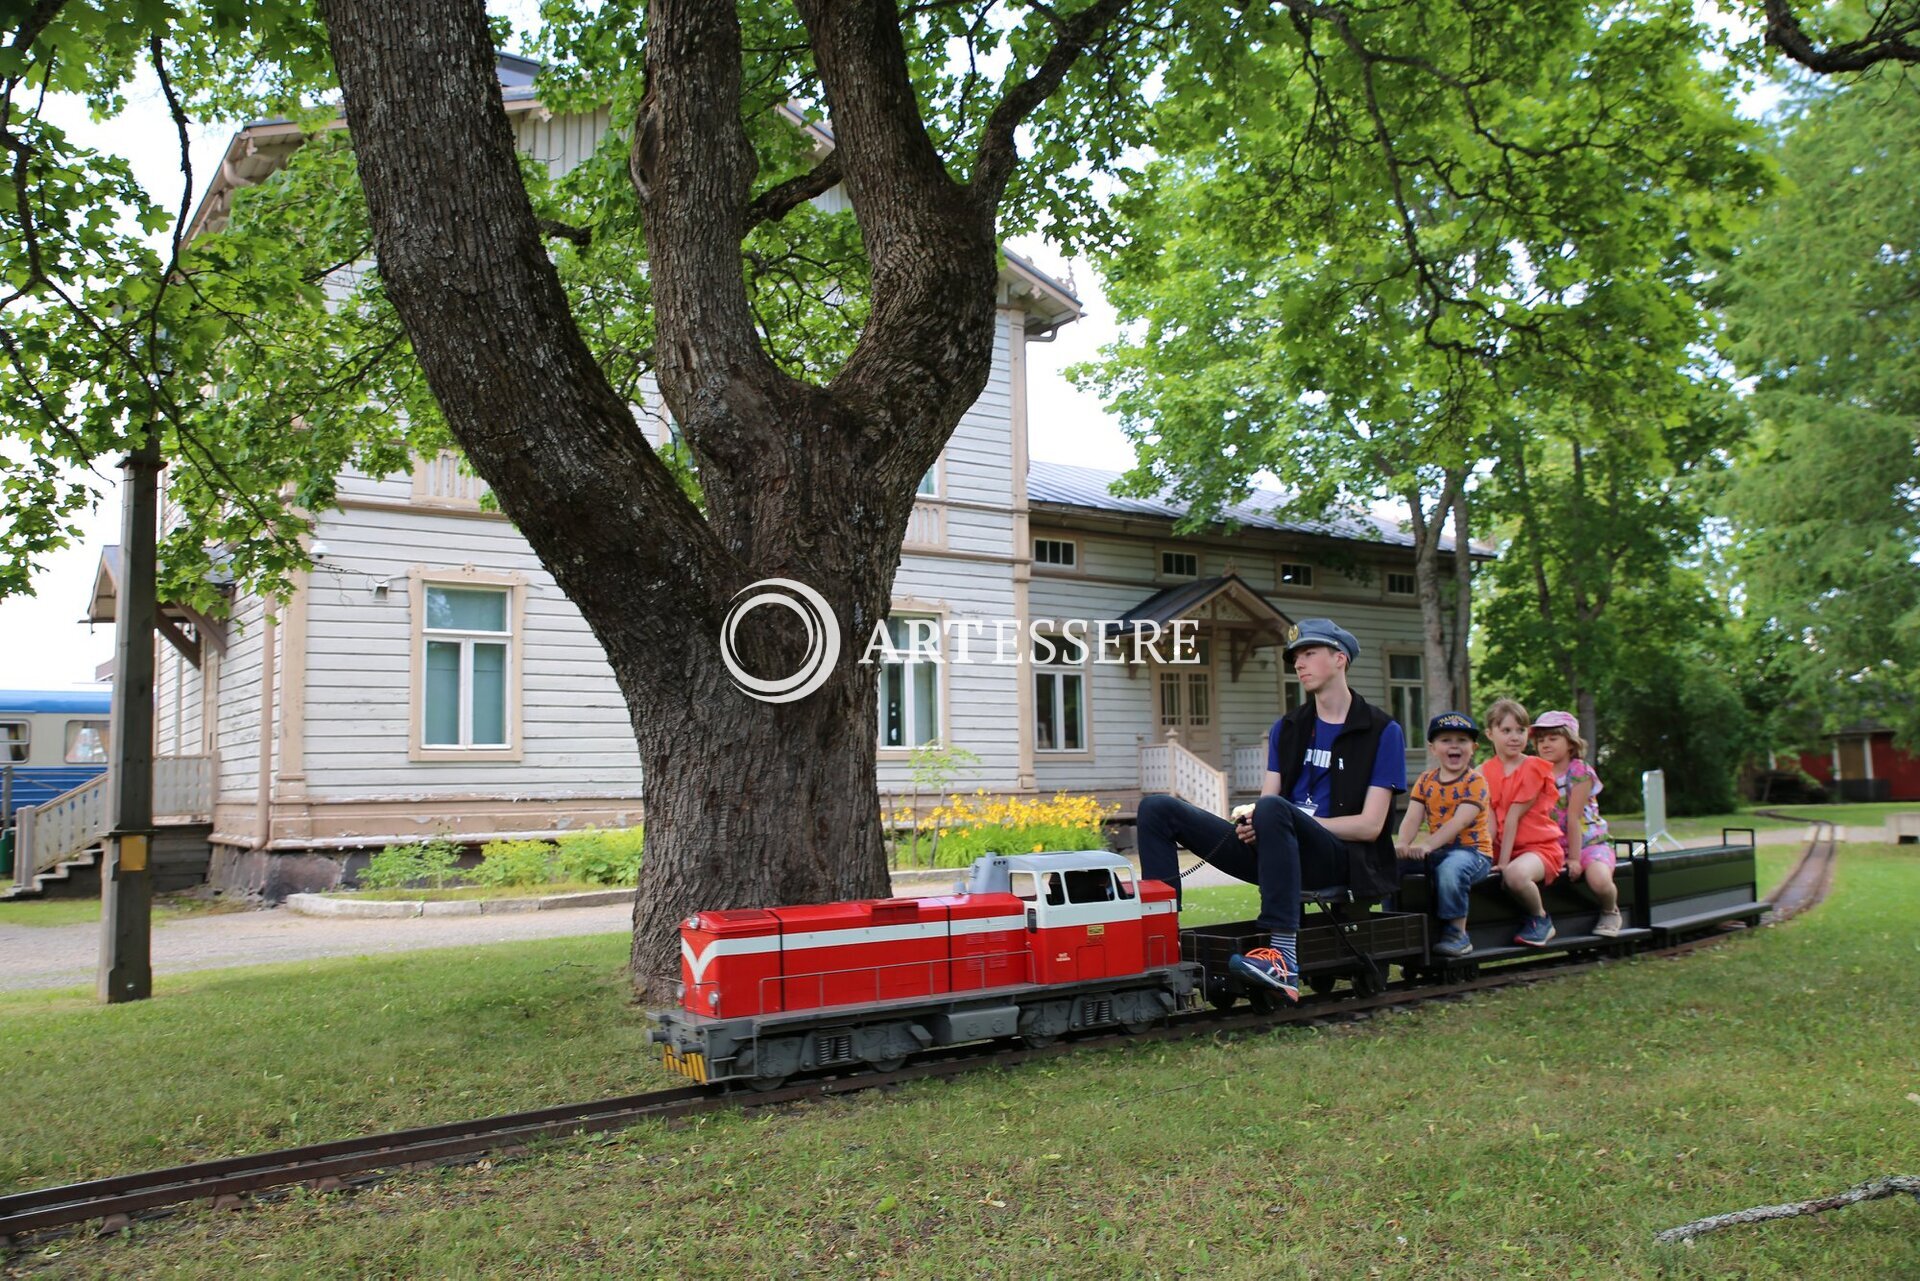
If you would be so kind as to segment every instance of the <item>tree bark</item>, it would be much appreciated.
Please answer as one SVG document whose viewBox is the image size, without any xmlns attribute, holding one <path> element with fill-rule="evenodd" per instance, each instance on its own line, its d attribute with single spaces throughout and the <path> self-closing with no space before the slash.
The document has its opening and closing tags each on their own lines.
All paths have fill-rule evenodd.
<svg viewBox="0 0 1920 1281">
<path fill-rule="evenodd" d="M 753 197 L 755 159 L 741 122 L 741 33 L 733 6 L 706 0 L 655 0 L 649 10 L 645 87 L 629 167 L 641 198 L 659 340 L 658 385 L 697 466 L 706 512 L 691 505 L 593 359 L 575 323 L 520 178 L 482 0 L 321 0 L 385 284 L 454 438 L 600 641 L 629 709 L 644 772 L 647 837 L 632 951 L 636 985 L 657 998 L 677 979 L 677 923 L 693 910 L 879 895 L 888 887 L 874 769 L 876 668 L 855 662 L 887 606 L 917 482 L 986 383 L 996 340 L 996 190 L 984 193 L 949 178 L 920 120 L 894 6 L 874 0 L 801 4 L 834 120 L 841 174 L 872 261 L 872 317 L 845 369 L 821 388 L 782 373 L 761 346 L 742 279 L 740 237 L 789 196 Z M 745 586 L 770 577 L 800 580 L 830 602 L 844 640 L 843 655 L 823 689 L 795 703 L 760 703 L 736 688 L 720 656 L 720 631 L 730 603 Z M 804 646 L 796 619 L 779 609 L 753 612 L 740 630 L 743 665 L 762 677 L 791 673 Z"/>
<path fill-rule="evenodd" d="M 1461 475 L 1451 471 L 1429 517 L 1418 485 L 1410 485 L 1404 495 L 1409 507 L 1411 531 L 1414 539 L 1416 597 L 1420 608 L 1422 629 L 1423 677 L 1430 714 L 1457 706 L 1453 654 L 1446 635 L 1446 613 L 1441 597 L 1439 567 L 1439 539 L 1455 506 Z M 1424 727 L 1408 727 L 1416 731 Z"/>
<path fill-rule="evenodd" d="M 1453 575 L 1454 579 L 1453 624 L 1449 638 L 1453 691 L 1456 708 L 1471 713 L 1472 700 L 1470 650 L 1472 615 L 1472 585 L 1473 565 L 1470 537 L 1470 497 L 1463 479 L 1455 494 L 1453 509 Z"/>
</svg>

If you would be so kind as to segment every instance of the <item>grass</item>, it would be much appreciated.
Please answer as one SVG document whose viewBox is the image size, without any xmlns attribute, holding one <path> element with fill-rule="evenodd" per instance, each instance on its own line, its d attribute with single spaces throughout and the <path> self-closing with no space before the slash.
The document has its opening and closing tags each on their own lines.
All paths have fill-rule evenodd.
<svg viewBox="0 0 1920 1281">
<path fill-rule="evenodd" d="M 393 901 L 432 902 L 462 900 L 485 900 L 535 897 L 584 892 L 601 892 L 622 887 L 586 881 L 566 881 L 528 885 L 496 886 L 459 886 L 440 889 L 392 889 L 339 891 L 324 895 L 330 898 Z"/>
<path fill-rule="evenodd" d="M 1889 815 L 1901 813 L 1920 813 L 1920 802 L 1899 802 L 1867 803 L 1780 807 L 1780 812 L 1791 814 L 1806 821 L 1825 821 L 1843 824 L 1874 826 L 1883 826 Z"/>
<path fill-rule="evenodd" d="M 102 903 L 97 897 L 0 902 L 0 926 L 48 927 L 99 922 Z M 184 918 L 248 910 L 249 905 L 239 901 L 208 898 L 190 891 L 179 895 L 160 895 L 154 900 L 155 920 L 160 924 Z"/>
<path fill-rule="evenodd" d="M 967 1276 L 1899 1276 L 1920 1273 L 1920 1208 L 1903 1199 L 1709 1237 L 1690 1250 L 1654 1247 L 1652 1232 L 1707 1214 L 1834 1191 L 1871 1176 L 1920 1169 L 1920 1049 L 1912 1035 L 1920 856 L 1909 848 L 1846 846 L 1833 901 L 1792 925 L 1675 961 L 1647 961 L 1354 1026 L 1290 1031 L 1222 1043 L 1146 1044 L 762 1115 L 729 1114 L 545 1147 L 529 1160 L 398 1178 L 353 1196 L 297 1197 L 237 1215 L 194 1212 L 107 1240 L 74 1237 L 14 1261 L 80 1273 L 281 1276 L 540 1274 Z M 111 1170 L 655 1084 L 617 973 L 622 938 L 605 937 L 163 980 L 161 998 L 142 1006 L 93 1007 L 59 996 L 0 997 L 0 1077 L 37 1105 L 0 1122 L 8 1185 Z M 1777 878 L 1793 851 L 1763 851 L 1763 884 Z M 111 1086 L 131 1069 L 144 1088 L 124 1104 Z"/>
</svg>

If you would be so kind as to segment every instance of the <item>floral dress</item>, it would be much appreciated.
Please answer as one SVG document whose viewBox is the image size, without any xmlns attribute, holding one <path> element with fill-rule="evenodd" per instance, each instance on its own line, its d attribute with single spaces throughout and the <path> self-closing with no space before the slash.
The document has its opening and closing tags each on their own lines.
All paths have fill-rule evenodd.
<svg viewBox="0 0 1920 1281">
<path fill-rule="evenodd" d="M 1607 840 L 1609 830 L 1599 811 L 1597 801 L 1603 787 L 1593 768 L 1582 759 L 1574 758 L 1568 764 L 1566 771 L 1557 778 L 1558 793 L 1551 816 L 1561 831 L 1563 845 L 1568 834 L 1568 809 L 1572 789 L 1583 779 L 1592 779 L 1592 787 L 1583 812 L 1583 852 L 1592 851 L 1597 855 L 1604 854 L 1611 863 L 1612 852 Z"/>
</svg>

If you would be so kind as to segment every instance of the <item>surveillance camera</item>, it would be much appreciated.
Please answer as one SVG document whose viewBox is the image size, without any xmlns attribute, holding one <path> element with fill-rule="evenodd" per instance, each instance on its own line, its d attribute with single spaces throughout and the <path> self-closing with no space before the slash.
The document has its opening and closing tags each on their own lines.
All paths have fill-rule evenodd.
<svg viewBox="0 0 1920 1281">
<path fill-rule="evenodd" d="M 320 561 L 325 559 L 330 551 L 327 545 L 322 541 L 317 540 L 311 544 L 310 551 L 311 560 Z"/>
</svg>

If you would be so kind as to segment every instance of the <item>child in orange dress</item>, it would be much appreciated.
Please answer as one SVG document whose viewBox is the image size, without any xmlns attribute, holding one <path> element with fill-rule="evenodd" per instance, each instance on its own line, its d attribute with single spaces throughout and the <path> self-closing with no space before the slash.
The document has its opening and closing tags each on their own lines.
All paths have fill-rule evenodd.
<svg viewBox="0 0 1920 1281">
<path fill-rule="evenodd" d="M 1497 754 L 1480 768 L 1489 788 L 1497 835 L 1495 866 L 1508 892 L 1518 901 L 1527 918 L 1514 942 L 1541 948 L 1555 936 L 1554 926 L 1544 908 L 1540 887 L 1561 875 L 1565 857 L 1561 833 L 1552 816 L 1559 795 L 1551 767 L 1539 757 L 1525 755 L 1531 721 L 1524 707 L 1512 699 L 1500 699 L 1490 707 L 1485 721 Z"/>
</svg>

